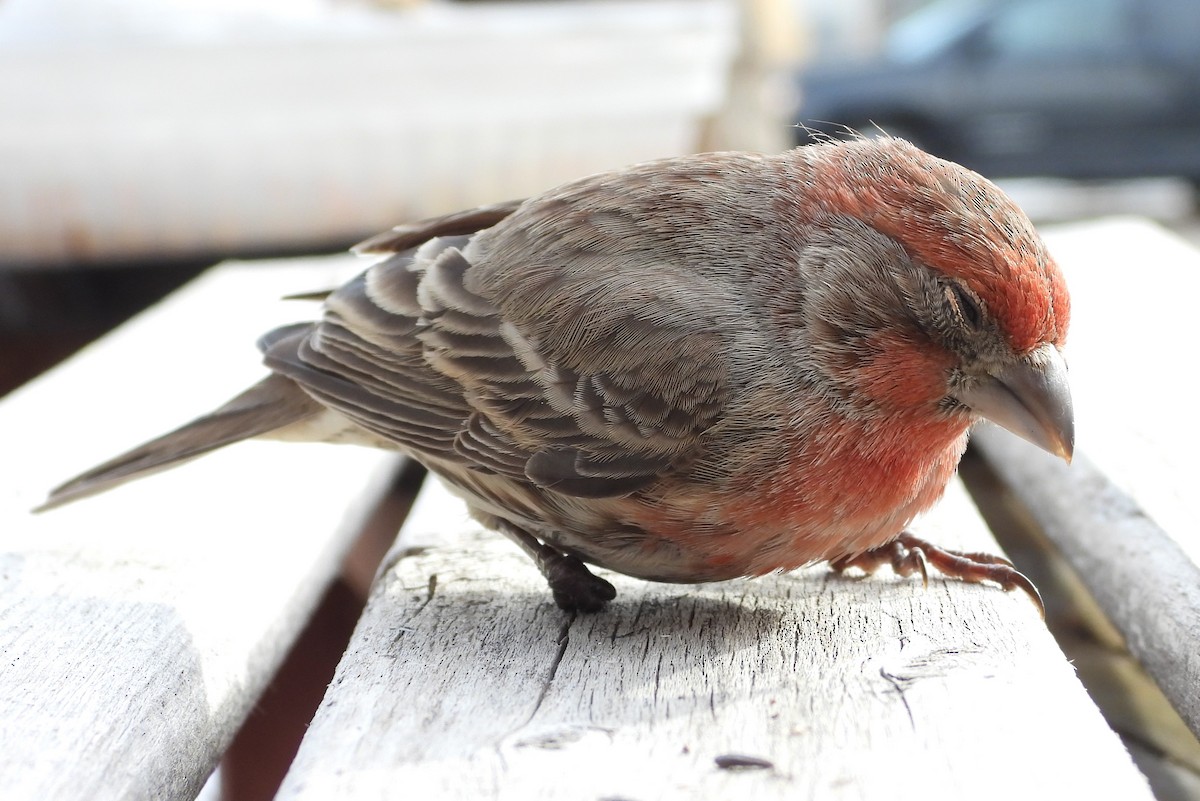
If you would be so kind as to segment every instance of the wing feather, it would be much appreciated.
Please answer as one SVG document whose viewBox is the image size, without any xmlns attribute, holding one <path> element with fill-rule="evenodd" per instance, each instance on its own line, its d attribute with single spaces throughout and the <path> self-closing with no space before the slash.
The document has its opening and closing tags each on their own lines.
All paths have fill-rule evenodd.
<svg viewBox="0 0 1200 801">
<path fill-rule="evenodd" d="M 560 293 L 563 303 L 547 310 L 552 326 L 527 323 L 524 311 L 514 320 L 504 299 L 552 295 L 579 278 L 555 271 L 553 264 L 504 273 L 507 285 L 491 292 L 478 273 L 490 256 L 472 227 L 490 227 L 510 217 L 520 204 L 513 202 L 406 226 L 366 242 L 359 250 L 391 254 L 327 298 L 324 319 L 304 330 L 291 329 L 266 339 L 266 361 L 318 399 L 360 425 L 421 455 L 579 497 L 610 497 L 636 492 L 697 456 L 697 435 L 712 425 L 723 410 L 725 373 L 719 347 L 710 347 L 714 335 L 693 312 L 666 298 L 634 294 L 639 302 L 599 322 L 587 292 Z M 588 280 L 603 286 L 606 270 L 592 253 L 587 263 L 598 270 Z M 584 355 L 562 350 L 577 342 L 584 346 Z M 671 349 L 687 340 L 687 359 Z M 559 349 L 543 345 L 561 339 Z"/>
<path fill-rule="evenodd" d="M 436 217 L 398 226 L 387 232 L 374 236 L 355 246 L 355 252 L 363 254 L 397 253 L 409 250 L 435 238 L 468 235 L 495 225 L 514 211 L 522 204 L 524 200 L 511 200 Z"/>
</svg>

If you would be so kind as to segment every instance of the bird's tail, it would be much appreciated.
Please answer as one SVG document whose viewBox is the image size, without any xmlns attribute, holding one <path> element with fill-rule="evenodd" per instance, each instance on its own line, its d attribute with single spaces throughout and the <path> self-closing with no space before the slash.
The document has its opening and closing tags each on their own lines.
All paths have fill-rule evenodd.
<svg viewBox="0 0 1200 801">
<path fill-rule="evenodd" d="M 323 408 L 288 378 L 272 374 L 211 413 L 91 469 L 53 489 L 44 503 L 33 511 L 41 512 L 107 490 L 131 480 L 172 467 L 226 445 L 276 430 L 318 414 Z"/>
</svg>

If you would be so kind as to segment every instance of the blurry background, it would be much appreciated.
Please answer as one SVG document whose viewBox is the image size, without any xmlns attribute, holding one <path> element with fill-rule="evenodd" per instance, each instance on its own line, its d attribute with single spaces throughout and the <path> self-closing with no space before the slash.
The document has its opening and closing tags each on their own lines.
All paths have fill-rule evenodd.
<svg viewBox="0 0 1200 801">
<path fill-rule="evenodd" d="M 641 160 L 710 147 L 782 148 L 788 144 L 783 124 L 757 125 L 745 112 L 733 127 L 721 113 L 733 81 L 757 83 L 760 56 L 738 57 L 750 29 L 769 30 L 780 65 L 791 60 L 790 21 L 740 23 L 779 3 L 724 0 L 583 0 L 576 2 L 374 2 L 358 0 L 0 0 L 0 349 L 0 391 L 9 388 L 220 258 L 336 251 L 398 223 L 474 205 L 522 197 L 584 174 Z M 737 137 L 737 131 L 772 130 L 771 142 Z M 790 111 L 785 102 L 771 102 L 769 112 L 781 121 Z"/>
<path fill-rule="evenodd" d="M 803 98 L 799 120 L 811 130 L 797 130 L 797 143 L 853 129 L 870 136 L 882 129 L 993 177 L 1038 176 L 1085 180 L 1176 178 L 1176 196 L 1190 196 L 1200 184 L 1200 5 L 1196 0 L 935 0 L 902 13 L 898 3 L 890 22 L 860 33 L 860 38 L 827 39 L 814 64 L 797 79 Z M 1034 215 L 1070 216 L 1079 212 L 1081 195 L 1061 205 L 1032 202 Z M 1145 196 L 1148 213 L 1162 212 L 1163 197 Z"/>
<path fill-rule="evenodd" d="M 778 150 L 828 133 L 888 131 L 998 179 L 1040 221 L 1128 211 L 1156 216 L 1192 236 L 1193 201 L 1200 174 L 1200 2 L 1192 0 L 555 0 L 512 2 L 430 0 L 0 0 L 0 350 L 0 392 L 4 392 L 220 259 L 335 251 L 400 222 L 472 205 L 523 196 L 577 176 L 639 160 L 703 149 Z"/>
</svg>

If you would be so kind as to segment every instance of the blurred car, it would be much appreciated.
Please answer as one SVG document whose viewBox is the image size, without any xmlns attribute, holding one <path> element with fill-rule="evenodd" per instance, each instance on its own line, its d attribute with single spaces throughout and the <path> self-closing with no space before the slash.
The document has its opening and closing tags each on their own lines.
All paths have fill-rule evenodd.
<svg viewBox="0 0 1200 801">
<path fill-rule="evenodd" d="M 884 55 L 872 64 L 812 66 L 800 74 L 801 107 L 797 115 L 797 142 L 807 143 L 826 134 L 843 135 L 850 129 L 868 136 L 882 130 L 992 176 L 1053 176 L 1077 179 L 1175 175 L 1200 183 L 1200 0 L 939 0 L 900 20 L 888 31 Z"/>
</svg>

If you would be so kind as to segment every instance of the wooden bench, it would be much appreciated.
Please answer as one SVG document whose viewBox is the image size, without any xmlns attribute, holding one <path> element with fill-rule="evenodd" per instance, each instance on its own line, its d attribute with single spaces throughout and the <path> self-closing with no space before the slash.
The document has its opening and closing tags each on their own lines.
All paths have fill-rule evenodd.
<svg viewBox="0 0 1200 801">
<path fill-rule="evenodd" d="M 759 580 L 695 586 L 657 585 L 611 575 L 619 598 L 601 614 L 571 617 L 554 607 L 539 575 L 507 540 L 481 531 L 435 482 L 427 482 L 379 571 L 357 628 L 278 795 L 286 799 L 405 797 L 534 799 L 765 798 L 873 799 L 1154 798 L 1151 789 L 1026 597 L 931 576 L 928 588 L 883 570 L 873 578 L 836 577 L 824 565 Z M 223 265 L 0 404 L 0 799 L 194 798 L 256 703 L 328 583 L 403 466 L 397 458 L 349 447 L 247 443 L 91 500 L 35 517 L 27 513 L 55 482 L 223 400 L 262 374 L 251 343 L 272 324 L 309 318 L 315 309 L 278 296 L 332 285 L 363 266 L 350 257 Z M 1192 489 L 1197 430 L 1190 417 L 1189 364 L 1170 343 L 1186 336 L 1200 255 L 1145 222 L 1119 220 L 1060 230 L 1047 237 L 1069 272 L 1077 314 L 1069 354 L 1079 416 L 1079 459 L 1070 469 L 1045 462 L 1003 433 L 980 432 L 981 453 L 964 469 L 999 535 L 1005 513 L 1046 538 L 1087 585 L 1088 623 L 1125 639 L 1171 703 L 1148 701 L 1166 721 L 1141 733 L 1176 766 L 1193 758 L 1200 711 L 1200 563 Z M 962 483 L 953 483 L 944 502 L 916 526 L 922 535 L 948 547 L 999 550 Z M 1055 593 L 1048 595 L 1051 624 L 1079 615 Z"/>
</svg>

